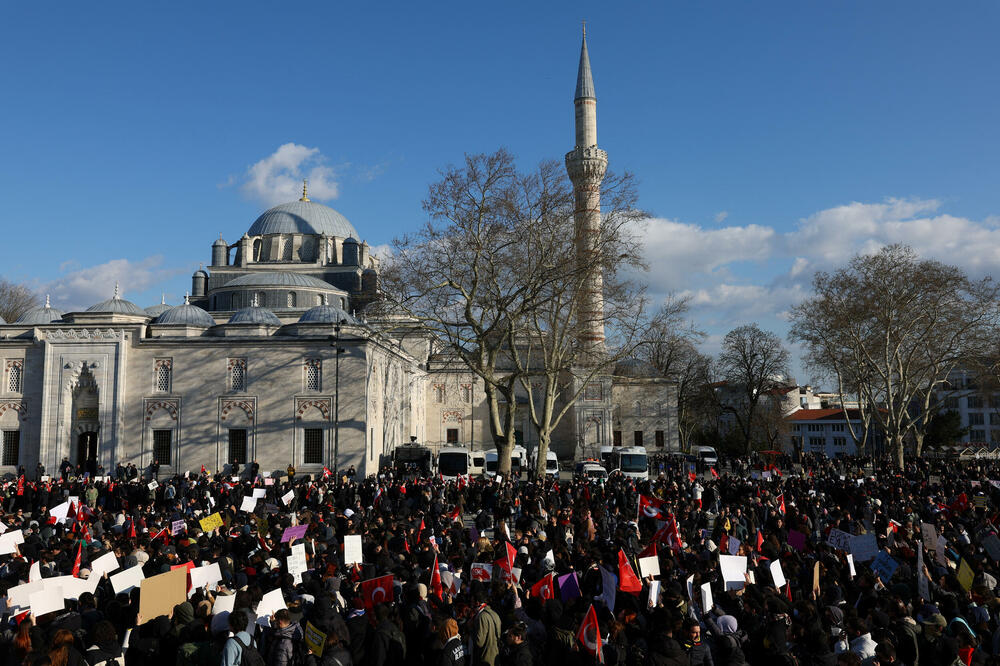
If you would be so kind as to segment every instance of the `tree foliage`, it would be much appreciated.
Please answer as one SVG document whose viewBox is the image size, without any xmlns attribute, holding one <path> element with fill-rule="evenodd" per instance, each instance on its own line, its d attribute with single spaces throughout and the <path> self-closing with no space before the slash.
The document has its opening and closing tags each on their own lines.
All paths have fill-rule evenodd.
<svg viewBox="0 0 1000 666">
<path fill-rule="evenodd" d="M 960 268 L 921 258 L 908 246 L 891 245 L 874 254 L 855 256 L 848 265 L 831 273 L 819 272 L 813 278 L 813 295 L 792 309 L 791 339 L 805 345 L 807 364 L 836 380 L 841 396 L 855 394 L 871 423 L 885 434 L 896 466 L 902 466 L 905 442 L 910 441 L 919 456 L 930 418 L 944 398 L 943 389 L 954 371 L 990 357 L 994 350 L 1000 313 L 997 285 L 989 278 L 971 280 Z"/>
<path fill-rule="evenodd" d="M 14 283 L 0 277 L 0 318 L 9 323 L 13 322 L 30 308 L 38 306 L 40 303 L 38 295 L 23 284 Z"/>
</svg>

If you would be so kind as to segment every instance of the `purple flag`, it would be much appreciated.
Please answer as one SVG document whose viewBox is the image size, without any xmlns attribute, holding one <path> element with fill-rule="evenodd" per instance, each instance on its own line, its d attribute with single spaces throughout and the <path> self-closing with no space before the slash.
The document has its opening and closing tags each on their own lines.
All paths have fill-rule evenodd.
<svg viewBox="0 0 1000 666">
<path fill-rule="evenodd" d="M 308 524 L 303 524 L 305 525 L 292 526 L 285 529 L 281 538 L 281 543 L 289 542 L 292 539 L 299 539 L 303 538 L 308 528 Z"/>
<path fill-rule="evenodd" d="M 571 572 L 557 578 L 561 599 L 564 603 L 581 596 L 581 593 L 576 572 Z"/>
<path fill-rule="evenodd" d="M 796 550 L 800 551 L 804 549 L 806 544 L 806 535 L 795 530 L 789 530 L 787 539 L 789 544 Z"/>
<path fill-rule="evenodd" d="M 596 598 L 604 601 L 606 606 L 610 611 L 614 612 L 614 607 L 618 583 L 618 577 L 613 573 L 609 571 L 603 566 L 599 566 L 602 579 L 602 593 Z"/>
</svg>

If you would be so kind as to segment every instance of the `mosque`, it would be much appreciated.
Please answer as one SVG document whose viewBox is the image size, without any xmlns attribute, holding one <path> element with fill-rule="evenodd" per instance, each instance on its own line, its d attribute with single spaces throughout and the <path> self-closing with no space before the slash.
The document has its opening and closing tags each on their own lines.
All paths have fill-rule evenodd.
<svg viewBox="0 0 1000 666">
<path fill-rule="evenodd" d="M 13 473 L 21 465 L 31 472 L 39 462 L 53 474 L 64 458 L 92 472 L 111 472 L 120 461 L 144 468 L 156 460 L 161 475 L 226 468 L 233 463 L 259 462 L 262 471 L 283 470 L 291 463 L 302 474 L 352 466 L 361 474 L 373 473 L 394 447 L 414 439 L 435 447 L 448 444 L 484 450 L 494 446 L 481 381 L 452 361 L 426 336 L 396 335 L 398 320 L 378 299 L 378 259 L 350 221 L 330 207 L 311 201 L 304 183 L 301 199 L 265 210 L 234 244 L 220 238 L 212 242 L 210 266 L 194 272 L 190 297 L 175 307 L 163 303 L 144 309 L 122 297 L 115 285 L 113 296 L 82 311 L 62 312 L 47 302 L 8 324 L 0 320 L 0 436 L 0 473 Z M 633 362 L 590 382 L 552 444 L 562 460 L 604 444 L 641 444 L 653 451 L 677 449 L 676 394 L 673 385 Z M 600 224 L 600 186 L 608 156 L 596 146 L 596 98 L 584 34 L 576 87 L 576 146 L 566 157 L 567 170 L 577 193 L 577 227 L 584 231 Z M 579 335 L 588 344 L 603 350 L 604 332 L 598 323 Z M 536 440 L 526 414 L 519 422 L 518 437 L 530 448 Z M 599 275 L 585 309 L 601 311 Z"/>
</svg>

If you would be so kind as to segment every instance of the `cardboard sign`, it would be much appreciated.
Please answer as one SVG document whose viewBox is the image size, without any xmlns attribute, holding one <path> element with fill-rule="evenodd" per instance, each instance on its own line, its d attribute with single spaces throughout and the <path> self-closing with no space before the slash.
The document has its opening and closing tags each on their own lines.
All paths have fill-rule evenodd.
<svg viewBox="0 0 1000 666">
<path fill-rule="evenodd" d="M 878 552 L 877 540 L 873 533 L 864 534 L 852 537 L 851 542 L 851 551 L 854 561 L 863 562 L 874 559 Z"/>
<path fill-rule="evenodd" d="M 813 574 L 812 591 L 818 599 L 821 593 L 820 588 L 820 562 L 816 561 L 814 565 Z"/>
<path fill-rule="evenodd" d="M 880 551 L 870 566 L 873 572 L 875 572 L 883 584 L 888 584 L 899 565 L 886 551 Z"/>
<path fill-rule="evenodd" d="M 291 490 L 281 497 L 282 502 L 287 506 L 293 501 L 295 495 L 294 491 Z"/>
<path fill-rule="evenodd" d="M 318 657 L 322 657 L 323 649 L 325 645 L 327 634 L 317 629 L 312 623 L 307 621 L 303 635 L 304 641 L 309 650 Z"/>
<path fill-rule="evenodd" d="M 142 570 L 142 565 L 136 565 L 110 577 L 111 584 L 116 594 L 127 593 L 133 588 L 140 586 L 145 577 Z M 185 592 L 186 590 L 186 571 L 185 573 Z M 176 603 L 183 603 L 183 599 Z"/>
<path fill-rule="evenodd" d="M 154 479 L 148 484 L 147 485 L 148 489 L 152 491 L 155 491 L 159 486 L 158 482 Z"/>
<path fill-rule="evenodd" d="M 957 574 L 957 578 L 963 589 L 967 592 L 971 589 L 974 579 L 974 572 L 966 560 L 962 557 Z"/>
<path fill-rule="evenodd" d="M 303 525 L 297 525 L 286 528 L 283 532 L 280 542 L 285 543 L 290 541 L 293 539 L 302 539 L 308 529 L 308 524 Z"/>
<path fill-rule="evenodd" d="M 853 537 L 853 535 L 838 529 L 831 529 L 827 539 L 827 544 L 834 548 L 844 551 L 848 551 L 850 548 L 850 542 Z"/>
<path fill-rule="evenodd" d="M 16 551 L 16 546 L 24 542 L 22 530 L 19 529 L 6 532 L 0 536 L 0 554 L 12 554 Z"/>
<path fill-rule="evenodd" d="M 703 612 L 709 612 L 714 606 L 713 598 L 710 583 L 705 583 L 701 585 L 701 590 L 702 608 Z"/>
<path fill-rule="evenodd" d="M 265 478 L 264 481 L 264 485 L 267 486 L 273 486 L 275 481 L 273 478 Z"/>
<path fill-rule="evenodd" d="M 930 552 L 936 551 L 937 541 L 937 535 L 935 525 L 928 523 L 921 523 L 921 533 L 924 549 Z"/>
<path fill-rule="evenodd" d="M 363 563 L 362 540 L 360 535 L 346 535 L 344 538 L 344 561 L 346 566 Z"/>
<path fill-rule="evenodd" d="M 114 552 L 108 552 L 92 562 L 90 578 L 99 579 L 105 573 L 110 573 L 118 570 L 120 566 Z"/>
<path fill-rule="evenodd" d="M 286 607 L 281 589 L 275 589 L 265 594 L 258 605 L 256 613 L 258 618 L 268 618 L 279 610 L 288 608 Z"/>
<path fill-rule="evenodd" d="M 305 543 L 300 543 L 292 546 L 291 555 L 286 558 L 288 573 L 293 576 L 297 585 L 301 580 L 301 574 L 308 570 L 306 558 L 305 547 Z"/>
<path fill-rule="evenodd" d="M 747 569 L 747 558 L 742 556 L 719 555 L 719 566 L 725 586 L 725 590 L 738 590 L 743 589 L 746 583 L 745 576 Z"/>
<path fill-rule="evenodd" d="M 257 502 L 257 498 L 249 496 L 244 496 L 241 503 L 240 510 L 246 512 L 251 513 L 255 510 Z"/>
<path fill-rule="evenodd" d="M 198 589 L 206 586 L 211 587 L 216 585 L 222 581 L 222 576 L 220 566 L 218 562 L 214 562 L 208 565 L 191 569 L 190 572 L 192 592 Z"/>
<path fill-rule="evenodd" d="M 216 512 L 199 521 L 201 528 L 204 532 L 209 532 L 213 530 L 221 528 L 224 524 L 221 515 L 217 512 Z"/>
<path fill-rule="evenodd" d="M 690 601 L 694 602 L 695 600 L 694 596 L 693 583 L 694 575 L 690 575 L 686 580 L 686 584 L 688 597 Z"/>
<path fill-rule="evenodd" d="M 218 595 L 215 599 L 212 609 L 212 613 L 215 615 L 219 615 L 222 613 L 231 613 L 235 606 L 235 595 Z"/>
<path fill-rule="evenodd" d="M 140 581 L 140 612 L 145 623 L 162 615 L 171 616 L 176 605 L 183 603 L 187 600 L 187 568 L 179 568 Z"/>
<path fill-rule="evenodd" d="M 638 564 L 640 571 L 641 578 L 645 578 L 648 576 L 660 576 L 660 570 L 658 557 L 654 556 L 638 558 Z"/>
<path fill-rule="evenodd" d="M 655 608 L 659 601 L 661 583 L 657 579 L 649 582 L 649 590 L 647 602 L 647 607 L 651 609 Z"/>
<path fill-rule="evenodd" d="M 780 590 L 787 582 L 784 576 L 780 560 L 775 560 L 770 563 L 769 567 L 773 582 L 775 587 Z"/>
<path fill-rule="evenodd" d="M 252 492 L 252 497 L 256 499 L 261 499 L 266 497 L 266 492 L 267 492 L 265 488 L 254 488 Z"/>
</svg>

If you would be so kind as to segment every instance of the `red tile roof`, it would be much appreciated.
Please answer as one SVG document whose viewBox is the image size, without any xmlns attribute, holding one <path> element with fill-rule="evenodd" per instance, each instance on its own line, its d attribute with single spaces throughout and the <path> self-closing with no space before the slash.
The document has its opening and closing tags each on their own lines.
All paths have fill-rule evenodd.
<svg viewBox="0 0 1000 666">
<path fill-rule="evenodd" d="M 845 420 L 845 410 L 838 408 L 829 408 L 827 409 L 800 409 L 786 417 L 786 420 L 793 421 L 836 420 Z M 851 420 L 861 420 L 860 410 L 856 409 L 846 409 L 847 418 Z"/>
</svg>

